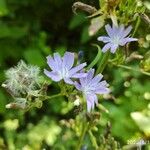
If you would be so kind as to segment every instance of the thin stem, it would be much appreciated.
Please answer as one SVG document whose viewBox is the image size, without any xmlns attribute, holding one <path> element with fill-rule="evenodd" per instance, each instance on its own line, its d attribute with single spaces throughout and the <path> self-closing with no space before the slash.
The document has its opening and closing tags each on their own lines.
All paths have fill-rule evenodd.
<svg viewBox="0 0 150 150">
<path fill-rule="evenodd" d="M 143 71 L 138 69 L 135 69 L 131 67 L 122 65 L 116 65 L 112 63 L 114 66 L 118 67 L 129 70 L 139 72 L 145 75 L 150 76 L 150 73 L 148 72 Z"/>
<path fill-rule="evenodd" d="M 79 142 L 77 145 L 77 146 L 76 150 L 80 150 L 85 136 L 86 132 L 88 128 L 88 124 L 84 124 L 87 122 L 84 122 L 83 125 L 83 129 L 80 137 Z"/>
<path fill-rule="evenodd" d="M 98 150 L 98 145 L 96 140 L 91 130 L 88 131 L 88 132 L 90 136 L 91 140 L 92 143 L 96 150 L 97 148 Z"/>
<path fill-rule="evenodd" d="M 96 72 L 96 74 L 101 73 L 102 73 L 107 64 L 110 54 L 110 51 L 109 51 L 105 53 L 100 62 L 98 68 Z"/>
<path fill-rule="evenodd" d="M 141 21 L 140 18 L 141 17 L 138 17 L 135 27 L 134 31 L 133 32 L 132 36 L 134 36 L 139 26 Z"/>
<path fill-rule="evenodd" d="M 43 97 L 44 99 L 44 100 L 58 98 L 56 97 L 64 96 L 62 95 L 64 94 L 60 93 L 58 94 L 57 94 L 50 96 L 38 95 L 39 96 Z"/>
</svg>

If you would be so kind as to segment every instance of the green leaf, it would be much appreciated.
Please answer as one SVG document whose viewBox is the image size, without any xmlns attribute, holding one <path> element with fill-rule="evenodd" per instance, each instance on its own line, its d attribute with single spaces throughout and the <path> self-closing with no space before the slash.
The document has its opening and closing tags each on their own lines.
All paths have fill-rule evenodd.
<svg viewBox="0 0 150 150">
<path fill-rule="evenodd" d="M 88 70 L 93 67 L 93 66 L 97 64 L 97 63 L 100 59 L 101 55 L 102 51 L 101 53 L 101 49 L 97 44 L 93 44 L 94 47 L 95 45 L 98 49 L 98 52 L 95 58 L 90 64 L 87 68 L 87 70 Z"/>
<path fill-rule="evenodd" d="M 89 26 L 85 26 L 82 31 L 81 38 L 81 43 L 83 44 L 89 41 L 91 38 L 89 35 L 88 28 L 89 30 Z"/>
<path fill-rule="evenodd" d="M 9 26 L 3 23 L 0 23 L 0 38 L 8 38 L 6 37 L 17 39 L 22 37 L 26 35 L 28 30 L 28 26 L 19 27 L 15 26 Z"/>
<path fill-rule="evenodd" d="M 40 67 L 44 66 L 45 64 L 45 59 L 42 55 L 40 51 L 36 50 L 32 50 L 30 49 L 26 51 L 25 50 L 24 55 L 25 59 L 29 62 L 28 63 L 39 66 Z"/>
<path fill-rule="evenodd" d="M 86 21 L 85 17 L 86 17 L 84 14 L 80 13 L 78 14 L 73 16 L 73 19 L 72 17 L 71 21 L 69 25 L 69 29 L 71 29 L 71 30 L 79 26 L 85 22 Z"/>
<path fill-rule="evenodd" d="M 8 14 L 9 12 L 8 8 L 7 7 L 6 1 L 4 0 L 0 0 L 0 16 L 4 16 Z"/>
<path fill-rule="evenodd" d="M 7 102 L 6 103 L 6 98 L 2 91 L 0 91 L 0 99 L 1 97 L 0 102 L 0 113 L 4 113 L 5 111 L 5 106 Z"/>
</svg>

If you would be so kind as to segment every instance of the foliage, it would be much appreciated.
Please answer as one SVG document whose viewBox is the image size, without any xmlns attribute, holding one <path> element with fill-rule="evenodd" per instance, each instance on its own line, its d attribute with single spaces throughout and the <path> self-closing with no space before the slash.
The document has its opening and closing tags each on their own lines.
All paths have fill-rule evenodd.
<svg viewBox="0 0 150 150">
<path fill-rule="evenodd" d="M 42 1 L 38 0 L 0 0 L 0 84 L 4 83 L 5 79 L 5 70 L 12 67 L 16 66 L 18 62 L 22 59 L 28 64 L 35 65 L 41 68 L 40 72 L 40 76 L 44 76 L 40 82 L 46 81 L 47 95 L 54 95 L 54 97 L 44 100 L 40 97 L 43 104 L 36 104 L 27 111 L 16 109 L 6 109 L 7 104 L 14 101 L 14 97 L 11 97 L 2 87 L 0 90 L 0 149 L 7 149 L 12 150 L 23 149 L 27 150 L 54 149 L 59 150 L 74 149 L 78 145 L 83 149 L 96 149 L 105 150 L 130 149 L 142 146 L 137 144 L 139 141 L 144 140 L 143 149 L 150 149 L 149 143 L 150 139 L 150 129 L 149 125 L 150 119 L 150 93 L 149 89 L 150 85 L 149 81 L 150 69 L 150 35 L 149 31 L 150 27 L 150 21 L 149 17 L 150 11 L 150 4 L 148 0 L 143 1 L 137 0 L 106 0 L 84 1 L 86 8 L 81 7 L 81 3 L 75 11 L 75 15 L 72 11 L 72 6 L 75 1 L 46 0 Z M 78 105 L 76 93 L 71 94 L 72 90 L 72 86 L 61 83 L 57 84 L 53 82 L 43 74 L 43 69 L 46 68 L 46 56 L 58 51 L 62 56 L 66 51 L 74 51 L 76 56 L 81 55 L 81 63 L 86 61 L 89 65 L 86 69 L 94 67 L 100 72 L 103 72 L 104 77 L 110 85 L 111 93 L 103 96 L 99 95 L 99 104 L 92 113 L 84 113 L 82 105 Z M 106 33 L 103 25 L 114 23 L 115 25 L 118 19 L 119 24 L 132 25 L 133 29 L 131 35 L 138 38 L 138 42 L 134 42 L 129 44 L 124 47 L 120 47 L 115 54 L 102 53 L 100 47 L 104 44 L 97 41 L 97 37 Z M 39 91 L 43 94 L 40 90 L 46 88 L 44 83 L 41 88 L 35 95 L 35 92 L 28 94 L 35 99 L 39 96 Z M 55 95 L 61 91 L 68 94 L 56 98 Z M 93 9 L 97 11 L 91 14 L 85 8 Z M 85 134 L 82 140 L 83 133 Z"/>
</svg>

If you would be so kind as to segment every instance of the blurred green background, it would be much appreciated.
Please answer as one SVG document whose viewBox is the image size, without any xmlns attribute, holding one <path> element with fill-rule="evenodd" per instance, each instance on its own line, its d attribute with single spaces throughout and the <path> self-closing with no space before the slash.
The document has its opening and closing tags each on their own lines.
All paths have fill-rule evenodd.
<svg viewBox="0 0 150 150">
<path fill-rule="evenodd" d="M 90 20 L 86 18 L 87 14 L 88 13 L 80 12 L 76 15 L 72 12 L 72 5 L 76 1 L 72 0 L 0 0 L 0 85 L 5 81 L 4 71 L 11 67 L 16 65 L 19 60 L 22 59 L 31 64 L 41 67 L 41 74 L 46 65 L 46 56 L 56 51 L 62 54 L 66 51 L 71 51 L 78 52 L 82 50 L 84 53 L 84 60 L 90 63 L 97 53 L 96 47 L 91 46 L 92 43 L 103 44 L 97 42 L 97 36 L 101 34 L 105 34 L 104 28 L 99 31 L 95 36 L 88 36 L 88 29 L 90 24 Z M 11 96 L 1 87 L 0 90 L 0 149 L 21 150 L 39 150 L 43 148 L 48 149 L 64 150 L 73 148 L 78 140 L 75 132 L 69 125 L 71 118 L 75 118 L 75 114 L 73 114 L 67 100 L 63 98 L 58 98 L 51 101 L 45 101 L 43 107 L 40 109 L 33 109 L 25 113 L 20 110 L 5 109 L 5 105 L 13 100 Z M 95 131 L 95 136 L 99 139 L 101 134 L 105 130 L 108 120 L 111 124 L 111 135 L 119 142 L 121 146 L 126 145 L 129 141 L 143 139 L 150 142 L 150 87 L 149 76 L 137 72 L 116 67 L 109 64 L 103 73 L 112 91 L 112 96 L 101 101 L 102 104 L 108 109 L 109 113 L 101 112 L 101 117 L 98 132 Z M 149 44 L 150 46 L 150 29 L 145 22 L 141 20 L 141 23 L 135 36 L 136 37 L 141 39 L 141 44 L 132 45 L 131 52 L 137 51 L 144 56 L 150 49 Z M 99 1 L 84 0 L 83 2 L 93 6 L 99 9 Z M 51 84 L 48 90 L 50 94 L 58 92 L 58 85 Z M 129 64 L 134 68 L 139 67 L 140 61 L 138 60 L 134 60 Z M 88 140 L 84 143 L 88 150 L 92 150 L 91 144 Z M 61 120 L 69 120 L 68 125 L 62 125 Z M 110 19 L 105 22 L 109 23 Z M 135 26 L 134 21 L 132 26 Z M 144 149 L 149 149 L 148 146 Z"/>
</svg>

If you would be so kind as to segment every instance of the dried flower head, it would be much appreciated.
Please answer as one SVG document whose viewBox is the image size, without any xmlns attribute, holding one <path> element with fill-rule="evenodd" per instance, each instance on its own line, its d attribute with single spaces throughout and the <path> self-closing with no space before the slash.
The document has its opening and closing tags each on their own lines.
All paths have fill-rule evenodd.
<svg viewBox="0 0 150 150">
<path fill-rule="evenodd" d="M 7 80 L 1 85 L 5 88 L 14 96 L 19 96 L 19 95 L 28 93 L 28 91 L 35 90 L 36 88 L 39 84 L 39 79 L 40 79 L 39 75 L 40 71 L 39 67 L 30 65 L 28 65 L 23 61 L 21 60 L 16 67 L 14 67 L 9 69 L 5 72 Z"/>
</svg>

